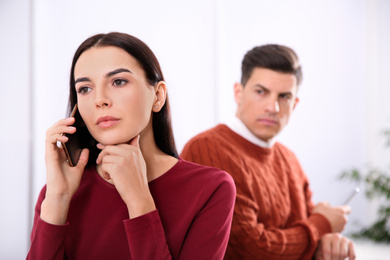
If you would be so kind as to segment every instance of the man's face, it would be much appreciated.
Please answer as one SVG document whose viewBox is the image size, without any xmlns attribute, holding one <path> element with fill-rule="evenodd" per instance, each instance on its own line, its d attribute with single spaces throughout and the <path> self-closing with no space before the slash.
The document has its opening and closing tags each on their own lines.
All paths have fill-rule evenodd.
<svg viewBox="0 0 390 260">
<path fill-rule="evenodd" d="M 297 82 L 296 77 L 292 74 L 283 73 L 263 68 L 255 68 L 245 86 L 238 83 L 235 84 L 235 98 L 237 105 L 237 110 L 236 115 L 256 137 L 266 142 L 270 141 L 274 137 L 287 125 L 290 116 L 299 100 L 297 97 Z"/>
</svg>

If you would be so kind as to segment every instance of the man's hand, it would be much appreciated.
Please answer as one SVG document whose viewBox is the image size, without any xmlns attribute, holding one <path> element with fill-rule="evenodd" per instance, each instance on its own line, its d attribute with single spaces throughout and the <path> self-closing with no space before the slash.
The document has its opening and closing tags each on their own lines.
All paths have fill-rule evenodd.
<svg viewBox="0 0 390 260">
<path fill-rule="evenodd" d="M 347 216 L 345 216 L 351 212 L 351 208 L 348 206 L 332 206 L 325 202 L 320 202 L 313 208 L 312 213 L 315 213 L 323 215 L 329 222 L 331 226 L 332 230 L 332 232 L 340 232 L 344 230 L 345 225 L 347 222 Z"/>
<path fill-rule="evenodd" d="M 347 258 L 347 256 L 349 260 L 354 260 L 356 256 L 355 253 L 353 242 L 339 233 L 328 233 L 322 237 L 317 248 L 315 256 L 315 260 L 343 260 Z"/>
</svg>

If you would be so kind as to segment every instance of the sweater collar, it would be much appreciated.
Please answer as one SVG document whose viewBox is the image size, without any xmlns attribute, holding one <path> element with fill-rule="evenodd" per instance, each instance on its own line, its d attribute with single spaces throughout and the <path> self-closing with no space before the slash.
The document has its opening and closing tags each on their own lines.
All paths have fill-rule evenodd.
<svg viewBox="0 0 390 260">
<path fill-rule="evenodd" d="M 254 144 L 263 148 L 271 148 L 275 142 L 275 138 L 271 139 L 270 141 L 266 142 L 260 139 L 253 134 L 240 119 L 235 116 L 231 118 L 230 119 L 226 124 L 230 129 L 244 138 Z"/>
</svg>

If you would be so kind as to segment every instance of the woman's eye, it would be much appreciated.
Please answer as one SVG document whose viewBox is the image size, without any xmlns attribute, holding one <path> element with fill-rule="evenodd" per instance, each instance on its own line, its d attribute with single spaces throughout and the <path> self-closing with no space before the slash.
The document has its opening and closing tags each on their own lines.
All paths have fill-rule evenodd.
<svg viewBox="0 0 390 260">
<path fill-rule="evenodd" d="M 81 94 L 85 94 L 91 91 L 91 88 L 87 87 L 80 87 L 77 92 Z"/>
<path fill-rule="evenodd" d="M 118 87 L 121 86 L 123 86 L 126 82 L 127 84 L 127 81 L 123 79 L 116 79 L 113 81 L 113 85 Z"/>
</svg>

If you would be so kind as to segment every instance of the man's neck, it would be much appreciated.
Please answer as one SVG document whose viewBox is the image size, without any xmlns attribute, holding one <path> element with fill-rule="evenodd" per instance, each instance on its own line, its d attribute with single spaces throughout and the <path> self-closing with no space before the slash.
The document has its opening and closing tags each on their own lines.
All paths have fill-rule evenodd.
<svg viewBox="0 0 390 260">
<path fill-rule="evenodd" d="M 234 115 L 226 124 L 227 126 L 236 133 L 254 144 L 264 148 L 271 148 L 275 142 L 275 141 L 276 140 L 272 139 L 267 142 L 260 139 L 253 134 L 240 119 L 235 116 Z"/>
</svg>

